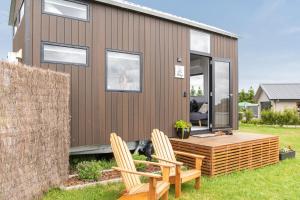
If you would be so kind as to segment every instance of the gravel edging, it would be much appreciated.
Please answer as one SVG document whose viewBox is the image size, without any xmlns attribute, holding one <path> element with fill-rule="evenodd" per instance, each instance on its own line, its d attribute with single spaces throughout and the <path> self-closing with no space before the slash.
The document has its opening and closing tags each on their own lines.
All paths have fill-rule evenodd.
<svg viewBox="0 0 300 200">
<path fill-rule="evenodd" d="M 118 183 L 122 181 L 122 180 L 121 176 L 120 178 L 116 178 L 108 180 L 94 182 L 90 183 L 86 183 L 78 185 L 68 186 L 61 185 L 59 188 L 62 190 L 69 191 L 67 190 L 72 190 L 81 189 L 91 186 L 102 185 L 106 185 L 112 183 Z M 73 175 L 69 175 L 69 178 L 77 177 L 79 175 L 77 174 L 71 174 Z M 110 169 L 106 170 L 101 171 L 103 172 L 107 172 L 114 171 L 113 169 Z M 151 172 L 153 173 L 157 173 L 161 171 L 154 171 L 156 172 Z"/>
<path fill-rule="evenodd" d="M 94 182 L 81 184 L 79 185 L 67 186 L 61 185 L 60 188 L 62 190 L 71 190 L 82 189 L 86 187 L 98 185 L 106 185 L 112 183 L 117 183 L 122 181 L 122 180 L 121 176 L 120 178 L 116 178 L 108 180 Z M 79 175 L 77 174 L 73 174 L 69 175 L 69 178 L 77 177 Z M 114 171 L 113 169 L 109 169 L 107 170 L 103 170 L 100 172 L 107 172 Z"/>
<path fill-rule="evenodd" d="M 122 178 L 117 178 L 113 179 L 102 181 L 95 182 L 91 183 L 87 183 L 79 185 L 71 186 L 65 187 L 67 186 L 60 186 L 60 189 L 63 190 L 71 190 L 82 189 L 86 187 L 98 185 L 106 185 L 112 183 L 116 183 L 121 182 Z"/>
</svg>

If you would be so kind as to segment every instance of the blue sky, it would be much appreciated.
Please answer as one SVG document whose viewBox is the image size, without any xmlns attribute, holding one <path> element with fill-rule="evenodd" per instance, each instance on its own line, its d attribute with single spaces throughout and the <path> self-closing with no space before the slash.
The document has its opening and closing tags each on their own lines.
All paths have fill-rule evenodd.
<svg viewBox="0 0 300 200">
<path fill-rule="evenodd" d="M 300 1 L 296 0 L 254 0 L 248 1 L 228 0 L 224 1 L 216 0 L 150 0 L 130 0 L 133 2 L 163 11 L 185 17 L 233 32 L 239 35 L 239 78 L 240 88 L 249 88 L 251 85 L 257 87 L 259 83 L 280 82 L 300 82 L 300 14 L 299 10 L 300 6 Z M 10 0 L 1 0 L 0 7 L 0 31 L 1 35 L 0 40 L 0 58 L 6 58 L 7 52 L 11 50 L 11 41 L 12 29 L 7 24 Z"/>
</svg>

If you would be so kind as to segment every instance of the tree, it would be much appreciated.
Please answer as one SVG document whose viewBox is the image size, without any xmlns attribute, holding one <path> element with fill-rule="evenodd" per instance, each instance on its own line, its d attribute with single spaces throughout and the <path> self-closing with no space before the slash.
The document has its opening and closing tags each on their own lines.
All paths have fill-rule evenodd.
<svg viewBox="0 0 300 200">
<path fill-rule="evenodd" d="M 255 92 L 252 86 L 248 89 L 248 90 L 246 93 L 244 89 L 243 89 L 240 91 L 239 96 L 239 102 L 244 102 L 255 103 L 255 98 L 254 100 Z"/>
<path fill-rule="evenodd" d="M 248 102 L 253 103 L 255 103 L 255 98 L 254 100 L 255 92 L 252 86 L 251 86 L 248 91 Z"/>
<path fill-rule="evenodd" d="M 198 87 L 197 96 L 203 96 L 203 93 L 200 87 L 201 86 Z"/>
<path fill-rule="evenodd" d="M 192 86 L 191 91 L 191 96 L 195 96 L 196 94 L 196 89 L 195 91 L 194 86 Z"/>
<path fill-rule="evenodd" d="M 247 101 L 247 94 L 243 88 L 239 94 L 239 102 L 242 102 Z"/>
</svg>

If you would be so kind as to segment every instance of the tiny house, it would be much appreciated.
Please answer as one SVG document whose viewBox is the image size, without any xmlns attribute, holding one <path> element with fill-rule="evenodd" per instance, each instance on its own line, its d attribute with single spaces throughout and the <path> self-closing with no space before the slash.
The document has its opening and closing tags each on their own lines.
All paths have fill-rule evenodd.
<svg viewBox="0 0 300 200">
<path fill-rule="evenodd" d="M 19 59 L 23 63 L 38 67 L 67 73 L 71 75 L 71 147 L 79 152 L 91 153 L 101 152 L 101 148 L 109 144 L 109 136 L 110 132 L 116 132 L 125 140 L 129 142 L 135 142 L 149 139 L 152 129 L 157 128 L 163 131 L 171 137 L 175 135 L 174 124 L 177 120 L 181 119 L 192 122 L 192 134 L 198 134 L 223 130 L 238 129 L 237 111 L 238 85 L 238 39 L 237 35 L 215 27 L 124 1 L 110 0 L 93 0 L 87 1 L 65 0 L 11 0 L 9 24 L 13 27 L 13 52 L 23 52 Z"/>
</svg>

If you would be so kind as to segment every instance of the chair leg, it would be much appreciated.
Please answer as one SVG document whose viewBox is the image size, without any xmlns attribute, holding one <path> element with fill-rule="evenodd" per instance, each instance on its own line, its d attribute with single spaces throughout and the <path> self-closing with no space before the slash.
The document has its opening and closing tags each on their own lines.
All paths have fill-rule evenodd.
<svg viewBox="0 0 300 200">
<path fill-rule="evenodd" d="M 156 197 L 156 188 L 157 180 L 153 178 L 149 178 L 149 187 L 148 200 L 154 200 L 158 199 Z"/>
<path fill-rule="evenodd" d="M 175 198 L 177 198 L 181 196 L 181 185 L 180 176 L 178 181 L 177 179 L 178 179 L 176 176 L 175 185 Z"/>
<path fill-rule="evenodd" d="M 181 166 L 176 166 L 175 173 L 176 174 L 175 177 L 175 198 L 177 198 L 181 196 Z"/>
<path fill-rule="evenodd" d="M 199 190 L 201 185 L 201 181 L 200 177 L 199 177 L 195 179 L 195 183 L 194 188 L 198 190 L 198 188 Z"/>
<path fill-rule="evenodd" d="M 166 193 L 162 196 L 162 200 L 168 200 L 169 191 L 165 192 Z"/>
</svg>

